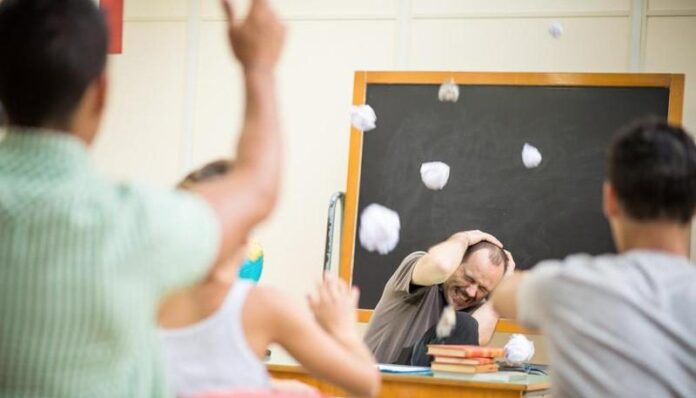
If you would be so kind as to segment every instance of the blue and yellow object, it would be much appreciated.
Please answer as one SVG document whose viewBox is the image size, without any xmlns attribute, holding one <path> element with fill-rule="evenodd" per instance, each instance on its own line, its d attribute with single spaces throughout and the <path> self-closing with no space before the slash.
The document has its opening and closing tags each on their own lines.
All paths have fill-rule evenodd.
<svg viewBox="0 0 696 398">
<path fill-rule="evenodd" d="M 260 244 L 254 239 L 251 238 L 247 246 L 247 255 L 244 262 L 240 268 L 239 275 L 240 278 L 250 280 L 254 282 L 258 282 L 261 276 L 263 268 L 264 256 L 263 250 Z"/>
</svg>

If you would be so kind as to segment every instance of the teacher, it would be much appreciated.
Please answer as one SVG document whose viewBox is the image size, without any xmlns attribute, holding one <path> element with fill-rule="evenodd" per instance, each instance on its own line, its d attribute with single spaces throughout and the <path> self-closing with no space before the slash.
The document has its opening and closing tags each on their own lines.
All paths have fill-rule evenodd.
<svg viewBox="0 0 696 398">
<path fill-rule="evenodd" d="M 456 326 L 451 336 L 441 343 L 486 345 L 493 334 L 499 316 L 486 300 L 491 292 L 505 276 L 511 274 L 515 265 L 510 254 L 502 249 L 502 245 L 494 236 L 477 230 L 457 233 L 432 247 L 427 252 L 419 251 L 410 254 L 403 260 L 386 285 L 368 326 L 365 340 L 379 363 L 411 364 L 413 347 L 420 340 L 434 338 L 434 329 L 445 306 L 450 305 L 457 311 Z"/>
</svg>

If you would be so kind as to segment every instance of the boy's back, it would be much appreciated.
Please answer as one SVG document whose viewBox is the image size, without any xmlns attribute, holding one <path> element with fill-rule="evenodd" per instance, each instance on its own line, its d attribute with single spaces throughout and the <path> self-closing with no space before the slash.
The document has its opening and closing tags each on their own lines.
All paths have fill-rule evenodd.
<svg viewBox="0 0 696 398">
<path fill-rule="evenodd" d="M 620 255 L 607 255 L 593 258 L 586 255 L 569 256 L 564 262 L 554 261 L 543 262 L 530 272 L 519 289 L 519 320 L 531 327 L 542 328 L 549 342 L 550 355 L 553 366 L 555 392 L 562 396 L 689 396 L 696 388 L 696 318 L 693 311 L 696 306 L 696 266 L 684 258 L 657 251 L 633 250 Z"/>
<path fill-rule="evenodd" d="M 0 325 L 0 396 L 151 397 L 165 394 L 154 331 L 155 308 L 164 291 L 202 277 L 217 253 L 219 228 L 211 209 L 192 195 L 172 193 L 110 183 L 92 172 L 85 146 L 70 135 L 13 129 L 0 144 Z"/>
<path fill-rule="evenodd" d="M 251 229 L 270 214 L 277 200 L 282 159 L 275 95 L 274 69 L 283 46 L 284 28 L 265 0 L 254 0 L 243 23 L 233 19 L 232 5 L 226 3 L 229 43 L 243 70 L 246 109 L 237 148 L 239 171 L 212 182 L 191 188 L 197 194 L 171 193 L 110 183 L 99 178 L 89 165 L 86 149 L 95 141 L 105 108 L 108 89 L 106 65 L 108 37 L 104 15 L 93 0 L 1 0 L 0 9 L 0 100 L 7 116 L 8 135 L 0 142 L 0 396 L 23 397 L 154 397 L 166 395 L 155 337 L 155 307 L 169 288 L 193 284 L 205 274 L 225 271 L 213 266 L 239 248 Z"/>
</svg>

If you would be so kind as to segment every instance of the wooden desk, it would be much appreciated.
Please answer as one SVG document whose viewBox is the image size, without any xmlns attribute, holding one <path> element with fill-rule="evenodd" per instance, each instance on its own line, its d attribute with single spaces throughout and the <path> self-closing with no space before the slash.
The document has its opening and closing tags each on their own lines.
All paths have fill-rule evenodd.
<svg viewBox="0 0 696 398">
<path fill-rule="evenodd" d="M 401 375 L 391 374 L 382 374 L 382 385 L 380 397 L 417 398 L 440 398 L 463 397 L 471 398 L 524 397 L 550 397 L 548 376 L 527 376 L 525 380 L 505 382 L 497 381 L 482 381 L 463 379 L 458 377 Z M 272 376 L 279 379 L 294 379 L 317 387 L 324 393 L 331 396 L 346 396 L 346 393 L 331 385 L 313 378 L 309 375 L 298 365 L 287 365 L 269 364 L 268 369 Z"/>
</svg>

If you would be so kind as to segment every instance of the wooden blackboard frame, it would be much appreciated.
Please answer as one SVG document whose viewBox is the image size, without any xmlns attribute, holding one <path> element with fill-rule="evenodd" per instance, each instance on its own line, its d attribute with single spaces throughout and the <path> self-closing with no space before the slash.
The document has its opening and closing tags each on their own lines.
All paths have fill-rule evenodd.
<svg viewBox="0 0 696 398">
<path fill-rule="evenodd" d="M 354 80 L 353 105 L 364 105 L 368 84 L 439 84 L 452 78 L 459 85 L 553 86 L 618 87 L 662 87 L 669 89 L 668 121 L 679 126 L 682 121 L 684 86 L 684 74 L 633 74 L 611 73 L 529 73 L 483 72 L 426 72 L 356 71 Z M 362 132 L 352 126 L 350 136 L 348 173 L 339 265 L 339 276 L 350 284 L 352 280 L 356 230 L 362 155 Z M 520 333 L 532 333 L 508 320 L 501 319 L 496 328 L 497 332 Z M 368 322 L 374 310 L 358 309 L 358 319 L 362 322 Z"/>
</svg>

